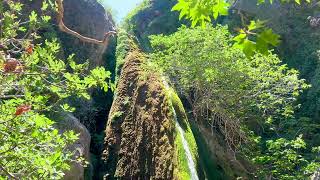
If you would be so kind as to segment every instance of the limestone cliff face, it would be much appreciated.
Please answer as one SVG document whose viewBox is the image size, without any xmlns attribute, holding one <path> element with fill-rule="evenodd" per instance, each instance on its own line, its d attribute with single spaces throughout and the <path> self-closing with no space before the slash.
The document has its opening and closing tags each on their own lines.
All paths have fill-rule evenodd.
<svg viewBox="0 0 320 180">
<path fill-rule="evenodd" d="M 85 36 L 93 38 L 100 40 L 104 37 L 105 33 L 109 31 L 115 30 L 115 25 L 110 14 L 106 13 L 105 8 L 95 0 L 64 0 L 65 16 L 64 21 L 66 25 L 73 30 Z M 75 53 L 77 58 L 84 60 L 89 59 L 92 66 L 104 65 L 103 53 L 105 53 L 105 49 L 101 46 L 82 42 L 78 39 L 70 35 L 63 33 L 59 33 L 59 36 L 62 41 L 63 46 L 66 53 L 69 54 Z M 113 43 L 111 39 L 111 44 Z"/>
<path fill-rule="evenodd" d="M 280 1 L 275 0 L 271 5 L 269 2 L 268 2 L 261 4 L 258 6 L 257 7 L 258 1 L 259 0 L 238 0 L 233 6 L 234 9 L 240 10 L 244 12 L 259 16 L 261 18 L 265 19 L 272 18 L 276 18 L 280 16 L 284 12 L 279 11 L 282 5 L 281 5 Z"/>
<path fill-rule="evenodd" d="M 95 0 L 64 0 L 63 3 L 65 11 L 64 14 L 64 22 L 67 27 L 85 36 L 95 39 L 102 40 L 106 32 L 113 30 L 115 30 L 115 24 L 112 18 L 111 14 L 107 13 L 103 6 Z M 72 54 L 75 54 L 75 59 L 79 62 L 83 62 L 88 59 L 93 67 L 99 65 L 105 65 L 106 58 L 102 55 L 111 49 L 105 49 L 101 46 L 82 42 L 77 38 L 71 35 L 59 31 L 56 24 L 57 23 L 55 18 L 56 12 L 52 12 L 49 14 L 53 17 L 52 20 L 52 24 L 53 26 L 41 29 L 39 33 L 45 38 L 49 38 L 55 37 L 59 39 L 61 43 L 63 50 L 62 54 L 66 57 Z M 42 1 L 19 0 L 24 4 L 24 11 L 28 12 L 35 11 L 41 14 Z M 111 38 L 111 47 L 115 44 L 114 39 Z"/>
</svg>

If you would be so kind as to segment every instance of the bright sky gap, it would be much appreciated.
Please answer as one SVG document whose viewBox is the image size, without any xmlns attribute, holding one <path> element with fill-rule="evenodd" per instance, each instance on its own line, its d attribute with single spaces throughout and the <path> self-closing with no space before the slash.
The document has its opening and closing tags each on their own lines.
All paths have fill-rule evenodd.
<svg viewBox="0 0 320 180">
<path fill-rule="evenodd" d="M 103 4 L 111 8 L 115 16 L 114 19 L 118 24 L 124 17 L 125 19 L 126 15 L 136 7 L 137 7 L 137 5 L 141 3 L 144 0 L 102 0 Z"/>
</svg>

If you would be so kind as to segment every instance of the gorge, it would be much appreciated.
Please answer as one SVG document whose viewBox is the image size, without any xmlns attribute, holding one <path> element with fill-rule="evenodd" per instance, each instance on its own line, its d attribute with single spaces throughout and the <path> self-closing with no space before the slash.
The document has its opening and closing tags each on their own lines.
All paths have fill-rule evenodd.
<svg viewBox="0 0 320 180">
<path fill-rule="evenodd" d="M 17 0 L 5 0 L 0 3 L 0 139 L 0 179 L 45 179 L 90 180 L 128 179 L 217 180 L 249 179 L 284 180 L 306 179 L 319 180 L 320 162 L 320 116 L 319 45 L 320 29 L 315 25 L 320 9 L 319 1 L 280 1 L 222 0 L 145 0 L 132 10 L 121 23 L 115 23 L 111 8 L 96 0 Z M 211 7 L 213 2 L 219 13 L 206 16 L 207 7 Z"/>
</svg>

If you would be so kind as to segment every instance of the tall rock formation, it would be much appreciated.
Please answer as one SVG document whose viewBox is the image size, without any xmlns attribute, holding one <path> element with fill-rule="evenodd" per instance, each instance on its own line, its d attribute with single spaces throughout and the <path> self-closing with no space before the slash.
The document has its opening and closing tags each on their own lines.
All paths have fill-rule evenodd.
<svg viewBox="0 0 320 180">
<path fill-rule="evenodd" d="M 205 176 L 202 168 L 199 162 L 199 156 L 196 143 L 188 122 L 181 102 L 178 96 L 173 99 L 170 91 L 164 83 L 160 73 L 158 73 L 148 65 L 148 60 L 144 54 L 139 49 L 132 40 L 125 40 L 125 34 L 121 34 L 118 38 L 130 44 L 126 47 L 119 46 L 126 49 L 123 52 L 125 57 L 118 83 L 115 99 L 109 114 L 108 122 L 105 133 L 106 135 L 103 157 L 105 161 L 105 179 L 112 179 L 187 179 L 198 176 L 204 178 Z M 179 131 L 177 121 L 182 124 L 183 130 Z M 182 110 L 177 108 L 181 106 Z"/>
<path fill-rule="evenodd" d="M 64 16 L 64 23 L 71 29 L 76 31 L 85 36 L 96 39 L 102 40 L 106 32 L 113 31 L 115 30 L 115 24 L 112 18 L 111 14 L 107 13 L 103 6 L 95 0 L 63 0 L 65 12 Z M 88 43 L 85 43 L 78 39 L 70 35 L 60 32 L 59 36 L 61 40 L 66 54 L 70 54 L 75 53 L 77 58 L 84 60 L 89 59 L 92 66 L 103 65 L 105 64 L 106 59 L 103 59 L 103 53 L 107 52 L 101 45 L 97 45 Z M 111 41 L 112 44 L 112 38 Z"/>
<path fill-rule="evenodd" d="M 118 83 L 117 96 L 110 112 L 106 133 L 106 143 L 105 156 L 107 159 L 107 165 L 111 176 L 122 178 L 137 178 L 148 179 L 152 178 L 161 179 L 159 178 L 169 179 L 173 179 L 173 166 L 174 144 L 172 118 L 170 114 L 170 107 L 163 88 L 157 77 L 151 75 L 145 74 L 145 80 L 143 80 L 144 73 L 141 69 L 144 57 L 135 52 L 129 53 L 128 59 L 123 68 L 122 74 Z"/>
</svg>

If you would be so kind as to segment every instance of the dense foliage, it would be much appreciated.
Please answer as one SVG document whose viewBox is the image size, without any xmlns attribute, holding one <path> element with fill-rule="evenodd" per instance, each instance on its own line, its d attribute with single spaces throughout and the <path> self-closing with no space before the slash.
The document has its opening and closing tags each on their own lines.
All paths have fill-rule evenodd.
<svg viewBox="0 0 320 180">
<path fill-rule="evenodd" d="M 258 172 L 261 177 L 270 176 L 280 179 L 292 179 L 299 176 L 304 177 L 320 164 L 308 162 L 299 150 L 307 148 L 302 137 L 291 136 L 290 139 L 299 138 L 295 140 L 288 140 L 279 137 L 286 137 L 284 126 L 287 122 L 295 121 L 293 115 L 294 111 L 298 106 L 295 102 L 302 90 L 308 88 L 303 79 L 298 79 L 298 71 L 289 68 L 280 61 L 278 57 L 270 52 L 263 54 L 257 53 L 249 58 L 240 50 L 232 45 L 233 38 L 225 27 L 219 26 L 215 28 L 208 26 L 204 28 L 198 28 L 190 29 L 183 27 L 177 32 L 169 36 L 151 36 L 151 42 L 155 51 L 151 56 L 155 63 L 169 76 L 176 87 L 188 100 L 191 105 L 194 117 L 200 122 L 207 122 L 213 127 L 217 126 L 219 131 L 223 134 L 230 148 L 245 152 L 249 143 L 256 153 L 246 153 L 247 157 L 255 162 L 263 165 Z M 275 168 L 271 172 L 270 168 Z"/>
<path fill-rule="evenodd" d="M 275 47 L 279 44 L 280 40 L 280 36 L 274 33 L 272 29 L 268 28 L 264 25 L 267 20 L 262 21 L 258 19 L 252 20 L 251 19 L 250 23 L 244 21 L 245 17 L 240 13 L 239 14 L 241 17 L 242 23 L 242 27 L 238 27 L 239 35 L 234 38 L 235 46 L 243 50 L 247 56 L 252 56 L 256 52 L 267 54 L 269 49 Z M 236 6 L 239 1 L 231 0 L 190 0 L 178 0 L 178 3 L 171 9 L 175 11 L 180 11 L 180 19 L 184 17 L 192 21 L 192 28 L 199 24 L 203 27 L 205 27 L 207 23 L 211 23 L 212 19 L 217 20 L 219 16 L 225 16 L 229 14 L 230 9 L 232 9 Z M 273 0 L 256 0 L 251 3 L 257 3 L 257 5 L 268 3 L 273 3 Z M 292 3 L 301 4 L 301 0 L 281 0 L 281 3 Z M 302 2 L 311 3 L 311 0 L 307 0 Z M 239 8 L 239 13 L 241 10 Z"/>
<path fill-rule="evenodd" d="M 90 70 L 88 68 L 88 63 L 80 64 L 76 64 L 72 55 L 66 59 L 61 59 L 62 55 L 60 46 L 56 40 L 44 40 L 39 36 L 38 31 L 42 26 L 48 26 L 51 19 L 49 11 L 53 11 L 55 7 L 53 2 L 45 0 L 42 2 L 41 15 L 33 11 L 29 15 L 25 13 L 24 5 L 19 2 L 10 0 L 0 2 L 0 110 L 0 179 L 60 179 L 64 174 L 63 172 L 69 168 L 69 162 L 80 160 L 73 158 L 73 153 L 68 150 L 67 145 L 75 141 L 78 137 L 72 132 L 67 132 L 60 134 L 58 130 L 54 128 L 54 121 L 48 114 L 57 111 L 73 111 L 74 109 L 68 105 L 67 97 L 74 96 L 89 99 L 88 88 L 100 86 L 106 91 L 110 85 L 105 81 L 110 78 L 110 73 L 100 67 Z"/>
<path fill-rule="evenodd" d="M 177 10 L 180 11 L 180 18 L 185 17 L 191 20 L 193 26 L 197 25 L 198 23 L 204 26 L 207 22 L 211 22 L 211 18 L 217 19 L 218 17 L 219 16 L 228 15 L 229 8 L 238 2 L 235 0 L 183 0 L 178 0 L 178 2 L 173 8 L 173 10 Z M 281 3 L 287 3 L 294 2 L 298 4 L 301 4 L 301 0 L 281 0 Z M 257 4 L 269 3 L 273 3 L 273 0 L 256 0 Z M 308 0 L 304 0 L 309 3 L 312 1 Z"/>
</svg>

